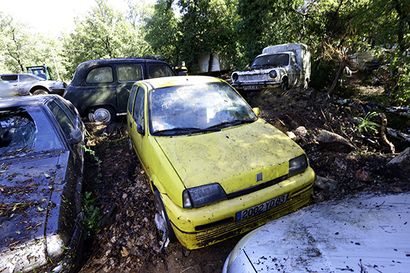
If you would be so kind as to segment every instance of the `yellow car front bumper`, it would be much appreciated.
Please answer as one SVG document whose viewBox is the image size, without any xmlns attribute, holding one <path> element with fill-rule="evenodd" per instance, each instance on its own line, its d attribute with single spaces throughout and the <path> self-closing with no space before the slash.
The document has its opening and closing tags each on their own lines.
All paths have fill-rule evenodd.
<svg viewBox="0 0 410 273">
<path fill-rule="evenodd" d="M 176 205 L 165 195 L 162 196 L 166 210 L 176 236 L 183 246 L 189 249 L 196 249 L 222 241 L 253 229 L 260 226 L 268 221 L 282 216 L 297 210 L 310 202 L 313 189 L 313 183 L 315 179 L 314 171 L 309 167 L 304 173 L 293 176 L 279 183 L 257 191 L 231 199 L 226 200 L 200 208 L 190 209 L 185 209 Z M 241 211 L 258 205 L 287 193 L 287 201 L 261 214 L 238 221 L 236 219 L 236 213 Z"/>
</svg>

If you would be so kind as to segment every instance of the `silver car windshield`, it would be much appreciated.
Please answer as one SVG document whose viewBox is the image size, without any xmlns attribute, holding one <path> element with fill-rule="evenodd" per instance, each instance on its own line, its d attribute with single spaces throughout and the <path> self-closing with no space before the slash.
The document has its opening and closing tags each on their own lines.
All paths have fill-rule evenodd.
<svg viewBox="0 0 410 273">
<path fill-rule="evenodd" d="M 186 86 L 175 86 L 153 90 L 150 94 L 150 130 L 152 135 L 181 135 L 199 132 L 216 131 L 221 130 L 222 128 L 255 121 L 256 117 L 252 110 L 242 97 L 235 92 L 230 86 L 224 83 L 208 83 Z"/>
</svg>

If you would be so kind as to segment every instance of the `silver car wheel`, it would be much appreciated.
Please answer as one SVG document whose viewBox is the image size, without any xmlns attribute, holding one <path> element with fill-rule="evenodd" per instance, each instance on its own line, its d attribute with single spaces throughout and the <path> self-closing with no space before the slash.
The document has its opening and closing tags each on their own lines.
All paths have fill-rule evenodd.
<svg viewBox="0 0 410 273">
<path fill-rule="evenodd" d="M 48 93 L 46 90 L 42 89 L 38 89 L 33 91 L 33 95 L 47 95 Z"/>
<path fill-rule="evenodd" d="M 109 109 L 103 108 L 98 108 L 93 111 L 94 112 L 89 112 L 88 117 L 89 120 L 93 122 L 109 123 L 112 119 L 112 115 Z"/>
</svg>

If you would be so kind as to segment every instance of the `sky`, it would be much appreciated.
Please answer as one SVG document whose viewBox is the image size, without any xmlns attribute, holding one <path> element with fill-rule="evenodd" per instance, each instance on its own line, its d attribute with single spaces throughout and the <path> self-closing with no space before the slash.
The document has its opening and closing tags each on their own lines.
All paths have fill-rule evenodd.
<svg viewBox="0 0 410 273">
<path fill-rule="evenodd" d="M 0 12 L 10 15 L 19 22 L 27 26 L 29 31 L 33 33 L 40 33 L 52 36 L 57 37 L 62 33 L 67 33 L 73 30 L 74 26 L 74 18 L 76 17 L 80 18 L 86 15 L 91 8 L 95 5 L 95 0 L 0 0 Z M 109 4 L 116 9 L 125 12 L 127 5 L 126 6 L 127 0 L 108 0 Z"/>
</svg>

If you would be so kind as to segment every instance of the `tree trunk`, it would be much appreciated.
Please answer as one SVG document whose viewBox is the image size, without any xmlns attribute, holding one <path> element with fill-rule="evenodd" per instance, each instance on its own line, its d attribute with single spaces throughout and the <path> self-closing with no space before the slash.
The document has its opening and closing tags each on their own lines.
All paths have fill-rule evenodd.
<svg viewBox="0 0 410 273">
<path fill-rule="evenodd" d="M 346 65 L 345 61 L 341 61 L 338 69 L 336 73 L 335 77 L 329 90 L 330 95 L 332 93 L 333 93 L 341 76 Z"/>
</svg>

